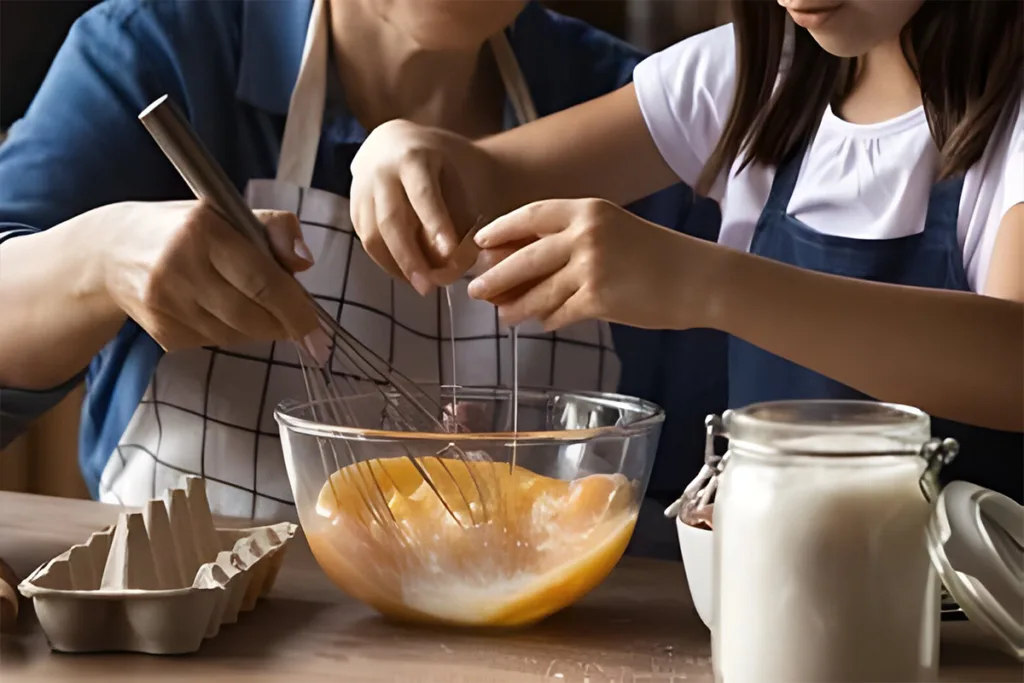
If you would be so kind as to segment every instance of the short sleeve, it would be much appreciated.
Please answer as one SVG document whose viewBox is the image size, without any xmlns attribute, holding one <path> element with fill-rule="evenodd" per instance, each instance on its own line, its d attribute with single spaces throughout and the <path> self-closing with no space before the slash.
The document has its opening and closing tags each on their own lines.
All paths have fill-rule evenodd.
<svg viewBox="0 0 1024 683">
<path fill-rule="evenodd" d="M 1003 173 L 1002 196 L 998 208 L 1000 219 L 1013 207 L 1024 202 L 1024 96 L 1018 106 L 1016 116 L 1013 122 L 1008 147 L 1008 156 L 1006 166 Z"/>
<path fill-rule="evenodd" d="M 656 145 L 665 160 L 684 183 L 694 185 L 721 136 L 734 96 L 736 64 L 733 27 L 728 24 L 694 36 L 651 56 L 639 64 L 634 71 L 634 80 L 638 101 L 647 126 Z"/>
<path fill-rule="evenodd" d="M 969 171 L 965 180 L 964 193 L 961 203 L 961 217 L 960 226 L 963 242 L 964 263 L 971 291 L 984 292 L 992 255 L 1003 218 L 1013 206 L 1024 203 L 1024 95 L 1008 112 L 991 141 L 981 162 Z"/>
</svg>

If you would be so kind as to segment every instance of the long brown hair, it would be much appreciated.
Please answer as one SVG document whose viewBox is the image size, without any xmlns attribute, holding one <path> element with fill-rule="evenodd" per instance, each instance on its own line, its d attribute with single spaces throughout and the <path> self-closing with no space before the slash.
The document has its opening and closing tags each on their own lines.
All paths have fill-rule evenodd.
<svg viewBox="0 0 1024 683">
<path fill-rule="evenodd" d="M 1004 109 L 1020 96 L 1024 66 L 1024 0 L 927 0 L 902 31 L 904 50 L 920 84 L 924 108 L 931 133 L 941 154 L 940 177 L 945 178 L 964 172 L 980 160 Z M 778 82 L 787 27 L 787 10 L 770 0 L 732 0 L 737 56 L 736 95 L 721 138 L 707 161 L 696 188 L 706 195 L 721 173 L 741 157 L 741 169 L 752 163 L 777 166 L 811 139 L 829 102 L 841 101 L 850 90 L 857 70 L 856 60 L 835 57 L 819 46 L 807 30 L 794 26 L 792 61 Z"/>
</svg>

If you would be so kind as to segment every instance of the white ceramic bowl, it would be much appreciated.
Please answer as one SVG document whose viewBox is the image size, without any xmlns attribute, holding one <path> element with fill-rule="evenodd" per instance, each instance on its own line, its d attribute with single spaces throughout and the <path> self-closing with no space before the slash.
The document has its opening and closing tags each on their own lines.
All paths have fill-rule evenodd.
<svg viewBox="0 0 1024 683">
<path fill-rule="evenodd" d="M 681 554 L 693 604 L 700 618 L 709 629 L 711 625 L 713 594 L 713 534 L 712 530 L 687 525 L 677 516 L 676 523 Z"/>
</svg>

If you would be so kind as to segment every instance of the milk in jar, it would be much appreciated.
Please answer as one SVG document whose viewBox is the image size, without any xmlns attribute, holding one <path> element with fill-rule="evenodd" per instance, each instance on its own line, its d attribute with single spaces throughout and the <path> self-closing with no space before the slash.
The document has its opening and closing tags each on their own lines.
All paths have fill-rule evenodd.
<svg viewBox="0 0 1024 683">
<path fill-rule="evenodd" d="M 920 486 L 928 463 L 919 453 L 930 432 L 928 416 L 913 409 L 866 402 L 813 401 L 763 404 L 725 415 L 731 451 L 720 476 L 714 511 L 715 569 L 713 648 L 716 681 L 723 683 L 773 683 L 906 682 L 935 680 L 937 674 L 940 585 L 929 560 L 925 529 L 932 509 Z"/>
</svg>

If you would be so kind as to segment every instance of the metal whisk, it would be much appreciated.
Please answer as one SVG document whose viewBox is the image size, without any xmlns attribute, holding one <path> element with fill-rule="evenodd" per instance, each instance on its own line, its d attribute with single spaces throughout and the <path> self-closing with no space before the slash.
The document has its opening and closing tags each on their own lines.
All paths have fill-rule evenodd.
<svg viewBox="0 0 1024 683">
<path fill-rule="evenodd" d="M 337 378 L 348 384 L 350 396 L 357 380 L 369 384 L 384 398 L 386 417 L 398 430 L 436 432 L 459 431 L 458 419 L 444 420 L 448 409 L 415 382 L 390 366 L 388 362 L 348 331 L 310 295 L 322 328 L 333 341 L 334 354 L 341 356 L 355 371 L 351 373 L 334 373 L 329 364 L 322 366 L 300 344 L 296 344 L 314 417 L 317 421 L 354 424 Z M 232 226 L 248 238 L 265 254 L 274 257 L 264 226 L 255 216 L 226 174 L 205 147 L 179 109 L 165 94 L 139 114 L 139 119 L 197 197 L 209 200 Z M 470 525 L 486 521 L 488 495 L 468 466 L 474 491 L 465 491 L 440 457 L 444 453 L 467 464 L 472 459 L 453 443 L 435 454 L 470 515 Z M 367 486 L 359 489 L 369 510 L 380 522 L 384 521 L 381 507 L 390 513 L 382 487 L 372 466 L 362 463 L 357 469 L 369 471 Z M 406 456 L 455 521 L 464 527 L 467 523 L 457 515 L 430 474 L 412 454 L 407 452 Z M 333 443 L 327 444 L 331 452 L 329 457 L 321 439 L 321 453 L 328 468 L 328 457 L 334 461 L 334 471 L 341 470 L 341 463 Z M 473 500 L 484 515 L 483 521 L 473 516 Z M 348 464 L 357 464 L 349 447 Z"/>
</svg>

